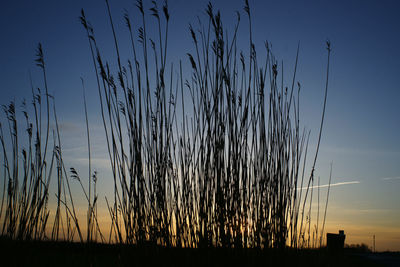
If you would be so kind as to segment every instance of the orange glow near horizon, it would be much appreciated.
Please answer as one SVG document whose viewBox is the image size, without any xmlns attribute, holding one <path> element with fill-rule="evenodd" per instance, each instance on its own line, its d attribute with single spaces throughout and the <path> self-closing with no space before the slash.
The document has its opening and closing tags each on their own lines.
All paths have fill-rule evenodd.
<svg viewBox="0 0 400 267">
<path fill-rule="evenodd" d="M 343 230 L 346 236 L 345 243 L 347 245 L 366 244 L 372 251 L 373 247 L 373 235 L 375 235 L 375 247 L 377 252 L 392 251 L 400 251 L 400 227 L 393 227 L 374 225 L 363 225 L 360 221 L 359 223 L 346 221 L 341 223 L 333 218 L 333 213 L 331 219 L 326 221 L 322 245 L 325 246 L 326 242 L 326 233 L 338 233 L 339 230 Z M 105 239 L 106 243 L 108 243 L 110 234 L 111 224 L 111 220 L 108 211 L 105 209 L 98 209 L 98 216 L 97 218 L 101 232 Z M 84 243 L 86 240 L 86 233 L 87 227 L 86 212 L 82 212 L 88 207 L 78 207 L 79 212 L 77 214 L 81 231 L 84 238 Z M 51 236 L 51 230 L 53 217 L 51 215 L 54 213 L 52 209 L 50 216 L 46 231 L 48 236 Z M 79 242 L 79 237 L 76 233 L 75 236 L 74 241 Z M 98 234 L 96 241 L 101 242 L 100 236 Z M 111 244 L 116 242 L 115 238 L 111 238 Z M 245 226 L 241 226 L 241 231 L 245 232 Z M 62 232 L 60 229 L 60 235 L 62 238 Z M 251 231 L 248 227 L 246 231 Z M 122 232 L 123 237 L 126 235 Z M 310 227 L 315 227 L 315 224 Z"/>
</svg>

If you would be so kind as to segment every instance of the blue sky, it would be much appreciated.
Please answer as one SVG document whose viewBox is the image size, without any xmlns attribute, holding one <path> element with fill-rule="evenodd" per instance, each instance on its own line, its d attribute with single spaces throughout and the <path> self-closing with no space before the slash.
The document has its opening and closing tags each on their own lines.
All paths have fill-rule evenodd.
<svg viewBox="0 0 400 267">
<path fill-rule="evenodd" d="M 303 125 L 311 130 L 310 150 L 314 150 L 322 107 L 326 65 L 325 40 L 330 39 L 332 46 L 330 81 L 325 125 L 316 172 L 321 178 L 321 184 L 326 184 L 329 177 L 329 165 L 333 162 L 333 183 L 359 182 L 332 187 L 328 213 L 328 230 L 335 231 L 343 228 L 347 233 L 349 242 L 370 244 L 374 233 L 377 237 L 377 248 L 381 250 L 390 249 L 400 250 L 400 193 L 400 143 L 399 139 L 400 123 L 400 88 L 398 78 L 400 74 L 400 19 L 398 12 L 400 5 L 399 1 L 293 1 L 249 1 L 251 6 L 256 49 L 262 54 L 264 40 L 270 41 L 276 58 L 283 60 L 285 68 L 285 81 L 290 79 L 293 68 L 297 45 L 300 41 L 299 66 L 297 80 L 302 84 L 301 111 Z M 89 117 L 93 139 L 95 163 L 101 175 L 107 176 L 107 161 L 101 145 L 105 141 L 98 114 L 100 110 L 87 39 L 78 19 L 82 7 L 94 27 L 100 47 L 110 60 L 114 54 L 111 31 L 104 1 L 49 1 L 13 1 L 5 0 L 0 11 L 1 104 L 5 104 L 14 99 L 18 102 L 25 98 L 30 99 L 29 71 L 36 86 L 42 86 L 40 73 L 34 63 L 36 46 L 39 41 L 43 44 L 48 75 L 50 93 L 56 97 L 58 113 L 62 126 L 66 161 L 78 168 L 85 169 L 86 149 L 82 95 L 80 76 L 84 78 L 88 95 Z M 196 24 L 198 16 L 203 17 L 208 1 L 169 0 L 171 17 L 168 61 L 178 64 L 180 59 L 188 65 L 186 53 L 194 50 L 188 30 L 188 23 Z M 224 24 L 232 33 L 237 10 L 243 15 L 239 32 L 243 39 L 242 49 L 246 52 L 248 46 L 247 23 L 243 10 L 243 1 L 214 1 L 214 7 L 221 10 Z M 127 9 L 132 15 L 137 14 L 134 1 L 114 0 L 110 2 L 119 38 L 129 40 L 123 19 L 123 8 Z M 122 40 L 121 48 L 124 59 L 130 55 Z M 151 1 L 144 1 L 145 7 L 151 8 Z M 102 189 L 106 195 L 107 180 Z M 134 22 L 139 23 L 138 18 L 132 17 Z"/>
</svg>

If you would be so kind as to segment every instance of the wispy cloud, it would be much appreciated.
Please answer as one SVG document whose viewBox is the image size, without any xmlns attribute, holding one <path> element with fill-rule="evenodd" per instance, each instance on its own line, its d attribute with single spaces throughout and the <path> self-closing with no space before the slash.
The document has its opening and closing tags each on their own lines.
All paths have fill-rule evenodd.
<svg viewBox="0 0 400 267">
<path fill-rule="evenodd" d="M 386 178 L 381 178 L 381 180 L 385 181 L 396 180 L 400 180 L 400 177 L 384 177 Z"/>
<path fill-rule="evenodd" d="M 333 187 L 346 185 L 357 184 L 362 183 L 359 181 L 349 181 L 345 182 L 341 182 L 335 183 L 330 184 L 330 187 Z M 311 189 L 312 188 L 316 189 L 314 188 L 325 188 L 329 187 L 329 184 L 323 184 L 325 185 L 320 185 L 312 186 L 308 187 Z M 298 190 L 304 190 L 308 188 L 306 187 L 301 187 L 303 188 L 298 188 Z"/>
</svg>

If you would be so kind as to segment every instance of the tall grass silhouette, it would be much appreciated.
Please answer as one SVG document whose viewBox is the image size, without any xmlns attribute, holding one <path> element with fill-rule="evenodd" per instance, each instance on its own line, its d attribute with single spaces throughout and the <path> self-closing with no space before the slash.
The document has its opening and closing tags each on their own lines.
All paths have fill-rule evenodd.
<svg viewBox="0 0 400 267">
<path fill-rule="evenodd" d="M 105 199 L 111 222 L 108 238 L 104 237 L 97 221 L 97 205 L 99 198 L 96 190 L 97 174 L 92 172 L 89 124 L 84 84 L 82 79 L 88 150 L 88 183 L 86 188 L 76 169 L 71 166 L 68 177 L 62 156 L 61 141 L 54 102 L 48 93 L 45 63 L 41 45 L 39 45 L 37 62 L 44 75 L 45 109 L 42 113 L 43 95 L 33 90 L 34 123 L 25 112 L 28 146 L 22 150 L 23 167 L 19 166 L 18 152 L 20 148 L 14 102 L 3 108 L 7 119 L 11 147 L 9 149 L 1 127 L 0 139 L 3 150 L 4 183 L 0 216 L 2 235 L 25 240 L 47 238 L 49 184 L 53 177 L 57 178 L 56 207 L 51 235 L 52 240 L 100 241 L 142 245 L 147 244 L 170 247 L 281 248 L 288 246 L 296 248 L 315 246 L 322 243 L 328 199 L 326 203 L 322 229 L 311 230 L 311 209 L 315 170 L 322 133 L 328 89 L 329 65 L 331 46 L 327 41 L 328 58 L 324 102 L 317 144 L 311 170 L 306 170 L 307 152 L 310 134 L 300 125 L 300 97 L 301 87 L 296 78 L 299 50 L 298 45 L 292 78 L 287 87 L 283 79 L 283 63 L 280 67 L 268 41 L 260 53 L 253 43 L 251 11 L 247 0 L 244 6 L 244 14 L 249 23 L 247 52 L 243 52 L 238 44 L 241 16 L 238 11 L 233 36 L 229 39 L 219 11 L 215 11 L 210 2 L 206 9 L 206 18 L 195 27 L 189 25 L 189 32 L 194 43 L 193 53 L 187 53 L 187 62 L 191 69 L 189 77 L 184 76 L 182 61 L 177 65 L 167 62 L 170 13 L 166 1 L 160 9 L 154 0 L 150 8 L 138 0 L 136 6 L 142 21 L 140 26 L 135 28 L 128 13 L 124 14 L 132 52 L 131 58 L 121 58 L 110 4 L 105 0 L 115 48 L 115 62 L 109 63 L 104 59 L 93 28 L 82 9 L 80 19 L 88 41 L 97 87 L 113 183 L 113 198 Z M 69 183 L 71 178 L 79 181 L 87 203 L 87 227 L 85 239 L 80 227 Z M 158 30 L 154 39 L 149 38 L 147 28 L 147 9 L 156 21 Z M 49 149 L 51 137 L 50 127 L 51 113 L 57 129 L 52 133 L 53 147 Z M 259 63 L 258 53 L 266 59 Z M 318 217 L 319 221 L 319 195 L 318 191 Z"/>
<path fill-rule="evenodd" d="M 38 45 L 36 62 L 38 67 L 42 70 L 43 76 L 44 90 L 39 88 L 35 90 L 32 84 L 32 103 L 34 116 L 33 121 L 29 116 L 28 106 L 24 100 L 22 107 L 25 123 L 25 138 L 18 133 L 18 124 L 15 103 L 11 101 L 10 105 L 4 105 L 3 109 L 7 123 L 8 137 L 3 131 L 2 125 L 0 125 L 0 137 L 3 159 L 3 185 L 0 218 L 2 225 L 1 234 L 5 236 L 20 240 L 28 240 L 35 239 L 42 240 L 49 237 L 46 233 L 50 210 L 48 209 L 49 189 L 51 180 L 57 179 L 56 196 L 57 200 L 55 213 L 50 238 L 54 240 L 64 239 L 72 241 L 77 233 L 82 240 L 82 238 L 69 183 L 62 156 L 62 150 L 55 105 L 50 101 L 54 98 L 48 93 L 45 60 L 42 45 Z M 56 126 L 51 139 L 50 126 L 51 120 Z M 22 156 L 22 167 L 19 153 L 20 148 Z M 24 141 L 26 146 L 21 145 Z M 50 116 L 54 116 L 53 120 Z"/>
<path fill-rule="evenodd" d="M 129 31 L 133 58 L 124 60 L 120 57 L 119 46 L 108 1 L 106 1 L 115 47 L 115 58 L 118 68 L 114 74 L 103 58 L 95 37 L 93 29 L 82 10 L 81 21 L 86 31 L 91 51 L 101 105 L 101 111 L 114 183 L 114 199 L 107 203 L 112 222 L 109 241 L 140 244 L 146 242 L 167 246 L 188 247 L 261 247 L 310 246 L 311 220 L 304 223 L 304 214 L 313 184 L 315 167 L 323 125 L 328 85 L 328 68 L 324 103 L 317 147 L 310 176 L 305 178 L 305 164 L 309 134 L 300 128 L 299 107 L 300 84 L 296 82 L 298 50 L 291 85 L 286 88 L 280 80 L 278 63 L 271 51 L 269 43 L 265 43 L 266 60 L 259 66 L 252 36 L 250 8 L 246 0 L 244 10 L 249 22 L 249 59 L 237 47 L 240 18 L 239 12 L 232 39 L 226 37 L 219 12 L 215 12 L 211 3 L 207 6 L 206 12 L 208 16 L 205 25 L 200 20 L 198 29 L 189 28 L 195 48 L 195 55 L 187 54 L 192 70 L 191 76 L 187 80 L 183 77 L 181 61 L 177 71 L 173 64 L 167 69 L 168 24 L 170 17 L 167 3 L 163 4 L 161 16 L 156 2 L 152 2 L 151 13 L 158 25 L 158 42 L 147 37 L 145 9 L 142 1 L 137 1 L 137 7 L 143 23 L 138 29 L 138 41 L 135 40 L 133 27 L 128 13 L 124 17 Z M 304 183 L 308 186 L 304 196 L 297 188 L 302 188 Z M 150 57 L 154 57 L 154 70 L 149 69 Z M 330 43 L 327 42 L 329 68 Z M 183 119 L 178 122 L 179 112 Z M 174 78 L 174 71 L 180 73 Z"/>
</svg>

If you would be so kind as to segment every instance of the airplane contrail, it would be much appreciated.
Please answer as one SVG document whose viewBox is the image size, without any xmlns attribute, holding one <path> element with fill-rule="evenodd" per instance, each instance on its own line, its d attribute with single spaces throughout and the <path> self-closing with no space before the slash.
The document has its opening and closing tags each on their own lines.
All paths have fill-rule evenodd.
<svg viewBox="0 0 400 267">
<path fill-rule="evenodd" d="M 332 187 L 345 185 L 356 184 L 362 183 L 359 181 L 349 181 L 347 182 L 342 182 L 334 183 L 330 184 L 331 188 Z M 308 187 L 311 189 L 312 188 L 324 188 L 329 187 L 329 185 L 329 184 L 323 184 L 325 185 L 320 185 L 319 186 L 317 185 Z M 303 188 L 298 188 L 298 190 L 304 190 L 308 188 L 306 187 L 301 187 Z"/>
</svg>

